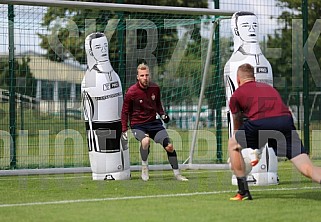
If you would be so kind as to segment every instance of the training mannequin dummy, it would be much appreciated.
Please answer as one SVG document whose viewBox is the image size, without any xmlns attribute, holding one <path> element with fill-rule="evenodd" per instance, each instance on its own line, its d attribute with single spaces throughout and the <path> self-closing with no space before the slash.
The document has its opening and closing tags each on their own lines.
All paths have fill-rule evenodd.
<svg viewBox="0 0 321 222">
<path fill-rule="evenodd" d="M 121 138 L 121 121 L 120 117 L 123 101 L 123 96 L 121 84 L 119 76 L 113 69 L 110 63 L 108 52 L 108 42 L 106 36 L 102 33 L 92 33 L 85 38 L 85 48 L 87 56 L 87 70 L 82 82 L 82 91 L 84 114 L 89 152 L 89 158 L 92 171 L 92 176 L 93 180 L 119 180 L 130 179 L 130 166 L 128 145 L 128 141 Z"/>
<path fill-rule="evenodd" d="M 269 62 L 262 53 L 259 45 L 258 34 L 258 21 L 257 17 L 254 13 L 241 11 L 233 14 L 231 21 L 231 28 L 233 33 L 234 49 L 230 58 L 224 68 L 224 80 L 226 92 L 226 106 L 228 110 L 227 114 L 228 120 L 229 137 L 233 136 L 234 126 L 232 115 L 229 110 L 229 102 L 233 92 L 238 88 L 237 79 L 237 71 L 239 66 L 243 64 L 248 63 L 254 67 L 255 80 L 258 82 L 263 82 L 273 86 L 273 79 L 272 68 Z M 277 158 L 272 148 L 265 146 L 258 150 L 255 150 L 248 148 L 242 150 L 243 158 L 249 158 L 253 168 L 248 175 L 248 181 L 250 185 L 263 185 L 278 184 L 277 167 L 278 167 Z M 235 174 L 232 178 L 232 183 L 236 185 L 237 184 Z"/>
</svg>

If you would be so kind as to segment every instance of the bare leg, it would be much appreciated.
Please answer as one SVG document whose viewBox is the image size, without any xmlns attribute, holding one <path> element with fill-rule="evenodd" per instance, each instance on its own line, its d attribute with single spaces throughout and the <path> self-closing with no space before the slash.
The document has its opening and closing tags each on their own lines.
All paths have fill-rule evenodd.
<svg viewBox="0 0 321 222">
<path fill-rule="evenodd" d="M 228 149 L 230 158 L 231 166 L 232 169 L 237 179 L 238 187 L 239 190 L 237 195 L 234 197 L 229 200 L 243 200 L 245 199 L 252 200 L 247 181 L 245 173 L 245 165 L 243 157 L 241 152 L 242 148 L 237 142 L 235 138 L 236 137 L 231 137 L 228 142 Z"/>
<path fill-rule="evenodd" d="M 305 176 L 313 180 L 314 182 L 321 183 L 321 168 L 319 167 L 314 166 L 309 157 L 307 154 L 301 154 L 291 159 L 291 161 L 298 170 L 300 172 Z"/>
<path fill-rule="evenodd" d="M 231 137 L 228 142 L 228 150 L 230 159 L 231 167 L 236 177 L 245 177 L 245 165 L 243 157 L 241 151 L 242 148 L 241 147 L 237 142 L 234 137 Z"/>
</svg>

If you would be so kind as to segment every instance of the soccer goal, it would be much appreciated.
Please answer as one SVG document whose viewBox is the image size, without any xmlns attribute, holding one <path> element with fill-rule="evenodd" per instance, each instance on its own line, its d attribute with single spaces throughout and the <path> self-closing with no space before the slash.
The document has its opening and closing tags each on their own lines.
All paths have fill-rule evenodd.
<svg viewBox="0 0 321 222">
<path fill-rule="evenodd" d="M 113 68 L 118 74 L 122 82 L 123 92 L 136 81 L 136 67 L 140 61 L 145 60 L 152 70 L 151 77 L 161 88 L 163 105 L 171 120 L 166 126 L 178 155 L 179 162 L 182 169 L 227 169 L 227 122 L 225 110 L 225 94 L 223 80 L 223 68 L 231 52 L 232 38 L 230 31 L 229 19 L 234 12 L 216 9 L 101 3 L 73 1 L 17 0 L 3 0 L 0 5 L 1 16 L 0 27 L 8 27 L 0 31 L 0 72 L 5 73 L 7 82 L 12 82 L 16 85 L 4 84 L 0 86 L 2 94 L 1 100 L 3 105 L 1 111 L 5 117 L 0 120 L 2 145 L 0 164 L 0 174 L 90 172 L 84 121 L 82 111 L 80 85 L 86 69 L 86 57 L 84 49 L 84 40 L 87 35 L 97 31 L 105 33 L 109 42 L 109 55 Z M 170 169 L 166 154 L 161 146 L 152 143 L 149 159 L 150 169 Z M 132 170 L 139 169 L 140 164 L 139 145 L 133 136 L 129 134 L 130 161 Z M 19 98 L 35 98 L 31 100 L 17 99 L 15 94 L 23 95 Z M 11 66 L 7 67 L 5 63 L 9 59 Z"/>
</svg>

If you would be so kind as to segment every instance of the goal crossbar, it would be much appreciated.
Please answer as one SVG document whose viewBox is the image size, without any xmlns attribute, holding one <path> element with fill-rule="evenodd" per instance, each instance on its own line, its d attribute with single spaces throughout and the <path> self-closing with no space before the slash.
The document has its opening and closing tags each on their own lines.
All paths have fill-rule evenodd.
<svg viewBox="0 0 321 222">
<path fill-rule="evenodd" d="M 49 1 L 45 0 L 2 0 L 1 4 L 39 6 L 54 7 L 77 8 L 95 9 L 104 10 L 118 11 L 141 12 L 155 13 L 170 14 L 178 14 L 201 15 L 210 15 L 227 16 L 231 16 L 235 11 L 215 9 L 199 8 L 182 7 L 162 6 L 143 5 L 127 4 L 106 3 L 92 2 L 66 1 L 54 0 Z"/>
</svg>

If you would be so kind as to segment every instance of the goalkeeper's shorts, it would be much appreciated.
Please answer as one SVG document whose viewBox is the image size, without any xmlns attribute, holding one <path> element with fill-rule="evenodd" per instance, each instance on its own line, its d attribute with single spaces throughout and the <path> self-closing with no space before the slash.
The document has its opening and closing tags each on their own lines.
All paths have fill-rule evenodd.
<svg viewBox="0 0 321 222">
<path fill-rule="evenodd" d="M 162 144 L 164 147 L 164 142 L 166 142 L 168 144 L 170 140 L 169 137 L 169 136 L 161 121 L 162 120 L 157 119 L 151 122 L 140 124 L 138 124 L 131 126 L 132 132 L 134 136 L 138 141 L 142 141 L 147 135 L 157 143 Z"/>
</svg>

